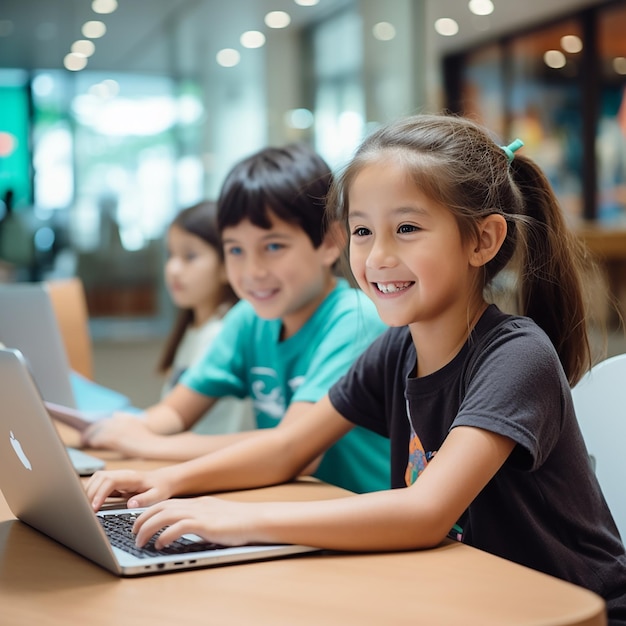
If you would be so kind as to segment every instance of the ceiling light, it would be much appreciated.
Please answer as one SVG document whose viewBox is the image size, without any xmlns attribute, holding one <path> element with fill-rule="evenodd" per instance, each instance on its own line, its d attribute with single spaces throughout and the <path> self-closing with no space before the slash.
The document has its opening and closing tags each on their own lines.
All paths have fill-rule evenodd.
<svg viewBox="0 0 626 626">
<path fill-rule="evenodd" d="M 575 35 L 566 35 L 561 38 L 560 43 L 562 48 L 565 52 L 572 53 L 578 53 L 583 49 L 583 44 L 581 38 Z"/>
<path fill-rule="evenodd" d="M 377 39 L 381 41 L 389 41 L 395 38 L 396 34 L 396 29 L 391 23 L 387 22 L 380 22 L 375 24 L 372 30 L 373 36 Z"/>
<path fill-rule="evenodd" d="M 448 18 L 440 18 L 435 21 L 434 27 L 437 33 L 444 36 L 452 36 L 457 34 L 459 30 L 458 23 L 454 19 Z"/>
<path fill-rule="evenodd" d="M 191 124 L 201 119 L 204 113 L 204 108 L 201 100 L 197 97 L 190 94 L 179 96 L 177 110 L 179 122 L 183 124 Z"/>
<path fill-rule="evenodd" d="M 89 87 L 88 93 L 98 97 L 103 100 L 109 100 L 115 97 L 119 94 L 119 84 L 110 78 Z"/>
<path fill-rule="evenodd" d="M 93 0 L 92 5 L 92 9 L 95 13 L 104 14 L 109 14 L 115 11 L 118 5 L 116 0 Z"/>
<path fill-rule="evenodd" d="M 268 27 L 278 29 L 287 27 L 291 23 L 291 18 L 287 12 L 281 11 L 273 11 L 268 13 L 267 13 L 264 19 L 265 23 Z"/>
<path fill-rule="evenodd" d="M 264 34 L 259 31 L 252 30 L 244 32 L 241 36 L 240 41 L 241 45 L 247 48 L 258 48 L 262 47 L 265 43 L 266 39 Z"/>
<path fill-rule="evenodd" d="M 89 40 L 78 40 L 72 44 L 71 48 L 71 52 L 76 54 L 80 54 L 86 57 L 92 56 L 95 50 L 95 46 L 93 42 Z"/>
<path fill-rule="evenodd" d="M 82 27 L 81 31 L 84 36 L 93 39 L 99 38 L 103 36 L 106 32 L 106 26 L 102 21 L 93 20 L 85 23 Z"/>
<path fill-rule="evenodd" d="M 297 5 L 304 6 L 314 6 L 318 4 L 320 0 L 294 0 L 294 1 Z"/>
<path fill-rule="evenodd" d="M 54 81 L 52 77 L 48 74 L 42 74 L 37 75 L 33 80 L 32 84 L 32 88 L 35 94 L 39 97 L 44 97 L 48 96 L 53 92 L 54 88 Z"/>
<path fill-rule="evenodd" d="M 469 10 L 475 15 L 481 16 L 490 15 L 494 10 L 494 5 L 492 0 L 470 0 L 468 4 Z"/>
<path fill-rule="evenodd" d="M 88 93 L 97 97 L 103 100 L 108 99 L 108 90 L 100 83 L 96 83 L 98 84 L 93 85 L 88 89 Z"/>
<path fill-rule="evenodd" d="M 85 68 L 87 64 L 87 58 L 86 56 L 73 53 L 68 53 L 64 58 L 63 63 L 66 69 L 73 71 L 77 71 L 81 70 Z"/>
<path fill-rule="evenodd" d="M 292 109 L 285 114 L 285 122 L 287 126 L 294 129 L 303 130 L 310 128 L 313 125 L 314 119 L 313 113 L 309 109 L 303 108 L 299 108 L 297 109 Z"/>
<path fill-rule="evenodd" d="M 565 55 L 559 50 L 549 50 L 544 53 L 543 59 L 545 64 L 549 67 L 554 69 L 558 69 L 562 68 L 566 65 L 567 61 Z"/>
<path fill-rule="evenodd" d="M 117 96 L 120 90 L 120 87 L 118 82 L 112 79 L 104 79 L 101 84 L 108 90 L 110 97 Z"/>
<path fill-rule="evenodd" d="M 235 66 L 239 63 L 240 59 L 240 54 L 237 50 L 230 48 L 224 48 L 217 53 L 216 58 L 218 64 L 224 67 L 231 67 Z"/>
<path fill-rule="evenodd" d="M 626 57 L 617 57 L 613 59 L 613 67 L 616 73 L 622 75 L 626 75 Z"/>
</svg>

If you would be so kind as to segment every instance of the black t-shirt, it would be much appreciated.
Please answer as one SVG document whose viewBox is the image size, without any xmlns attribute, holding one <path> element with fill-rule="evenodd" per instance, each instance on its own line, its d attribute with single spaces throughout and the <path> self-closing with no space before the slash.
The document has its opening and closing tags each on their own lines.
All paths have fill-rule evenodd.
<svg viewBox="0 0 626 626">
<path fill-rule="evenodd" d="M 333 405 L 346 419 L 391 438 L 392 488 L 402 488 L 414 480 L 427 461 L 437 452 L 451 428 L 462 425 L 481 428 L 509 437 L 517 444 L 508 460 L 467 509 L 459 522 L 459 537 L 465 543 L 591 589 L 606 599 L 612 623 L 626 622 L 626 558 L 623 545 L 597 482 L 575 417 L 570 388 L 554 348 L 543 331 L 529 318 L 505 315 L 492 304 L 482 316 L 464 347 L 450 363 L 427 377 L 415 378 L 417 357 L 408 328 L 392 328 L 378 338 L 328 394 Z"/>
</svg>

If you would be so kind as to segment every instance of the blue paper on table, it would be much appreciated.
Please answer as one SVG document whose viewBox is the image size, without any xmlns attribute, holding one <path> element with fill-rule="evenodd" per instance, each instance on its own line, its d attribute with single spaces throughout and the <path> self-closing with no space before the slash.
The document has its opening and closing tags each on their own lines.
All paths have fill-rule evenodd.
<svg viewBox="0 0 626 626">
<path fill-rule="evenodd" d="M 75 372 L 71 372 L 70 376 L 70 380 L 76 403 L 76 408 L 82 412 L 91 413 L 111 413 L 115 411 L 126 410 L 132 409 L 129 398 L 118 392 L 98 384 L 86 378 Z"/>
<path fill-rule="evenodd" d="M 66 406 L 46 401 L 44 403 L 50 415 L 54 418 L 59 420 L 72 427 L 82 431 L 98 420 L 110 417 L 113 412 L 120 411 L 137 415 L 141 415 L 142 411 L 131 405 L 129 398 L 118 392 L 98 384 L 72 371 L 70 375 L 70 380 L 76 405 L 76 408 Z"/>
</svg>

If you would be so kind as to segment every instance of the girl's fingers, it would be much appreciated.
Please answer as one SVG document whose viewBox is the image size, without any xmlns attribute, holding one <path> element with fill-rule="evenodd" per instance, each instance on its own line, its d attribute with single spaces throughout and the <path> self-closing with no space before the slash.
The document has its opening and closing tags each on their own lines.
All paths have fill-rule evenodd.
<svg viewBox="0 0 626 626">
<path fill-rule="evenodd" d="M 133 494 L 144 488 L 145 479 L 144 475 L 138 472 L 123 471 L 101 471 L 94 474 L 86 486 L 86 492 L 94 510 L 98 510 L 104 503 L 107 497 L 115 495 L 126 495 Z"/>
<path fill-rule="evenodd" d="M 144 546 L 151 538 L 156 533 L 169 523 L 170 517 L 164 509 L 164 503 L 152 506 L 141 514 L 134 523 L 133 531 L 136 535 L 136 545 L 140 547 Z"/>
<path fill-rule="evenodd" d="M 139 516 L 135 523 L 133 530 L 136 534 L 136 544 L 141 547 L 147 543 L 157 532 L 162 531 L 155 543 L 155 548 L 160 549 L 171 543 L 185 534 L 194 533 L 211 542 L 210 529 L 206 524 L 207 512 L 198 501 L 178 500 L 170 500 L 150 507 Z"/>
<path fill-rule="evenodd" d="M 127 503 L 128 508 L 142 508 L 151 506 L 163 500 L 164 496 L 157 487 L 152 487 L 141 493 L 137 493 L 130 498 Z"/>
</svg>

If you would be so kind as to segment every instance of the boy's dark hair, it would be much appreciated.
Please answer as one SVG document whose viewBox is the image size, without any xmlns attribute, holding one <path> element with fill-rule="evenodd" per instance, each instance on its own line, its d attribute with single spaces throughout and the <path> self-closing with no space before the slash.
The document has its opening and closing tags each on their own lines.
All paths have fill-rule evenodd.
<svg viewBox="0 0 626 626">
<path fill-rule="evenodd" d="M 332 180 L 332 173 L 326 162 L 313 150 L 305 144 L 291 144 L 280 148 L 274 147 L 266 148 L 242 160 L 233 167 L 224 181 L 217 203 L 217 220 L 219 232 L 223 233 L 225 228 L 235 226 L 246 219 L 259 228 L 267 229 L 271 227 L 269 210 L 282 220 L 299 225 L 308 236 L 316 249 L 322 242 L 326 231 L 325 208 L 326 199 Z"/>
</svg>

